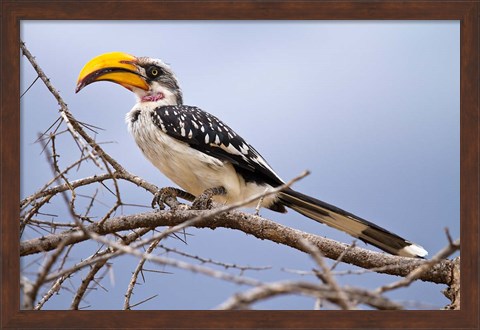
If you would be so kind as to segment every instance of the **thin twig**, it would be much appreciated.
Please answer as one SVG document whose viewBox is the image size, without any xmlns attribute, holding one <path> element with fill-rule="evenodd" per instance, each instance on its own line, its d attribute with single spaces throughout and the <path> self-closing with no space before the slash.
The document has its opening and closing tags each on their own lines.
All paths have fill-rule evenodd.
<svg viewBox="0 0 480 330">
<path fill-rule="evenodd" d="M 77 310 L 79 309 L 79 305 L 88 288 L 90 284 L 94 279 L 96 274 L 100 271 L 107 262 L 109 260 L 107 259 L 96 262 L 82 281 L 73 299 L 72 303 L 70 307 L 71 310 Z"/>
<path fill-rule="evenodd" d="M 159 295 L 157 294 L 154 295 L 143 300 L 137 303 L 130 306 L 130 309 L 134 307 L 138 306 L 148 301 L 157 297 Z"/>
<path fill-rule="evenodd" d="M 20 99 L 22 99 L 23 96 L 30 90 L 40 77 L 41 76 L 37 76 L 34 80 L 24 92 L 20 95 Z"/>
<path fill-rule="evenodd" d="M 49 291 L 52 295 L 55 291 L 54 287 L 58 281 L 62 282 L 76 272 L 92 264 L 96 264 L 100 262 L 106 263 L 109 259 L 114 257 L 116 255 L 109 247 L 104 250 L 98 252 L 68 269 L 63 270 L 56 273 L 52 273 L 48 274 L 45 278 L 45 283 L 53 280 L 57 281 L 55 283 Z M 141 228 L 129 234 L 123 238 L 122 243 L 127 245 L 131 243 L 136 240 L 150 231 L 150 229 L 146 228 Z M 45 297 L 47 301 L 51 297 Z M 39 306 L 39 310 L 40 308 L 43 306 Z"/>
<path fill-rule="evenodd" d="M 27 309 L 33 309 L 38 292 L 41 286 L 46 282 L 45 280 L 51 269 L 53 265 L 57 260 L 65 247 L 65 243 L 61 242 L 53 253 L 51 253 L 41 268 L 41 270 L 38 275 L 36 281 L 32 285 L 31 289 L 29 290 L 29 294 L 25 295 L 24 308 Z"/>
<path fill-rule="evenodd" d="M 55 294 L 59 292 L 61 288 L 63 283 L 68 277 L 69 276 L 66 275 L 59 277 L 53 284 L 49 290 L 45 293 L 40 301 L 35 305 L 34 310 L 41 310 L 45 303 Z"/>
<path fill-rule="evenodd" d="M 145 258 L 142 258 L 138 264 L 132 275 L 131 279 L 128 286 L 127 291 L 125 295 L 124 306 L 123 305 L 124 310 L 130 310 L 132 306 L 130 304 L 131 295 L 132 295 L 135 284 L 137 283 L 138 275 L 142 270 L 146 260 Z M 152 252 L 157 246 L 160 242 L 159 238 L 158 240 L 154 240 L 150 245 L 146 252 L 146 253 L 151 254 Z"/>
<path fill-rule="evenodd" d="M 317 247 L 305 239 L 301 239 L 300 242 L 305 248 L 320 268 L 322 272 L 317 272 L 318 277 L 336 293 L 338 297 L 338 304 L 342 309 L 346 310 L 350 310 L 355 309 L 353 305 L 349 300 L 349 298 L 345 292 L 338 284 L 331 272 L 329 267 L 325 264 L 325 257 Z"/>
<path fill-rule="evenodd" d="M 356 247 L 356 240 L 354 240 L 346 250 L 342 252 L 340 256 L 336 259 L 332 266 L 331 265 L 330 271 L 332 271 L 341 263 L 344 256 L 352 249 Z"/>
<path fill-rule="evenodd" d="M 175 267 L 197 273 L 231 282 L 253 286 L 259 285 L 261 282 L 255 279 L 233 275 L 201 266 L 191 264 L 181 261 L 153 255 L 150 253 L 143 253 L 138 248 L 138 243 L 134 246 L 124 246 L 105 238 L 104 237 L 94 233 L 90 233 L 91 238 L 104 244 L 108 245 L 124 254 L 128 254 L 164 265 Z"/>
<path fill-rule="evenodd" d="M 271 266 L 247 266 L 228 263 L 213 260 L 210 258 L 204 258 L 196 255 L 192 255 L 179 250 L 162 245 L 159 246 L 167 252 L 171 252 L 185 257 L 197 260 L 202 263 L 207 263 L 220 266 L 226 269 L 236 269 L 240 270 L 240 274 L 243 274 L 245 271 L 250 270 L 258 271 L 271 269 Z"/>
<path fill-rule="evenodd" d="M 26 47 L 24 42 L 22 40 L 20 44 L 23 55 L 28 59 L 32 66 L 51 93 L 56 99 L 58 104 L 61 109 L 60 113 L 64 121 L 65 121 L 70 132 L 75 141 L 82 147 L 80 149 L 89 150 L 88 146 L 80 139 L 79 135 L 89 143 L 90 138 L 89 136 L 87 141 L 84 136 L 88 136 L 83 130 L 77 122 L 69 120 L 73 118 L 67 108 L 67 104 L 63 100 L 57 91 L 51 83 L 49 78 L 45 74 L 38 64 L 33 56 Z M 90 157 L 99 168 L 102 168 L 96 157 L 92 152 L 89 152 Z M 79 134 L 80 132 L 85 133 L 83 134 Z"/>
</svg>

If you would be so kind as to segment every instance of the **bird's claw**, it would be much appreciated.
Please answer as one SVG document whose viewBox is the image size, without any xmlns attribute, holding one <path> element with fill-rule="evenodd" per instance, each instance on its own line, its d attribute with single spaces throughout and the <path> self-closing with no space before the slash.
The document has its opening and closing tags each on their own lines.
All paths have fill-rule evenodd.
<svg viewBox="0 0 480 330">
<path fill-rule="evenodd" d="M 155 193 L 151 203 L 152 208 L 156 209 L 157 204 L 160 210 L 164 210 L 165 209 L 165 205 L 169 205 L 172 209 L 177 208 L 175 207 L 179 205 L 179 203 L 176 198 L 177 197 L 177 193 L 175 188 L 167 187 L 159 189 L 159 190 Z"/>
<path fill-rule="evenodd" d="M 221 195 L 225 195 L 226 191 L 224 187 L 215 187 L 207 189 L 197 197 L 196 197 L 192 204 L 191 209 L 200 210 L 205 210 L 210 209 L 213 207 L 212 198 L 214 196 Z"/>
<path fill-rule="evenodd" d="M 207 210 L 212 208 L 212 201 L 211 199 L 212 195 L 210 194 L 203 193 L 197 197 L 193 202 L 191 206 L 191 209 L 196 210 Z"/>
</svg>

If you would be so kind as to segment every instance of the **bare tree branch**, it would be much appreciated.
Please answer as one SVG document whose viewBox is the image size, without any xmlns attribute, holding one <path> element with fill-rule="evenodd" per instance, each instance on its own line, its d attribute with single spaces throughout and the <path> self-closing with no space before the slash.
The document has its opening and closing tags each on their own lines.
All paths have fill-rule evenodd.
<svg viewBox="0 0 480 330">
<path fill-rule="evenodd" d="M 90 271 L 88 272 L 87 276 L 83 279 L 81 284 L 78 289 L 71 304 L 70 309 L 74 310 L 78 310 L 79 309 L 79 305 L 88 288 L 90 284 L 94 279 L 97 273 L 104 267 L 108 260 L 109 259 L 105 259 L 98 262 L 94 264 Z"/>
<path fill-rule="evenodd" d="M 237 294 L 215 308 L 219 310 L 242 309 L 246 309 L 254 303 L 279 295 L 296 293 L 300 294 L 328 300 L 335 304 L 338 304 L 338 293 L 329 286 L 310 283 L 308 282 L 298 282 L 284 281 L 280 282 L 270 283 L 256 287 L 244 293 Z M 378 309 L 387 309 L 394 310 L 403 309 L 401 305 L 394 303 L 383 297 L 365 290 L 350 288 L 345 288 L 345 293 L 351 299 Z"/>
<path fill-rule="evenodd" d="M 306 252 L 299 242 L 299 238 L 304 238 L 318 247 L 327 258 L 335 260 L 350 246 L 332 240 L 297 230 L 257 216 L 237 211 L 231 211 L 215 217 L 197 222 L 193 226 L 197 228 L 228 228 L 238 230 L 262 239 L 270 240 L 277 243 L 286 245 L 301 251 Z M 160 211 L 121 216 L 106 220 L 101 227 L 96 222 L 86 227 L 86 231 L 101 235 L 139 228 L 151 228 L 161 226 L 175 226 L 195 217 L 212 211 L 176 210 L 174 211 Z M 355 247 L 346 252 L 343 256 L 343 262 L 367 269 L 374 268 L 379 268 L 381 273 L 400 276 L 406 276 L 414 269 L 427 261 L 417 259 L 395 256 Z M 80 230 L 76 229 L 21 242 L 20 251 L 21 256 L 52 250 L 58 245 L 60 241 L 65 240 L 65 244 L 72 244 L 87 240 L 89 237 Z M 444 260 L 431 268 L 418 278 L 422 280 L 446 284 L 450 283 L 452 264 L 451 260 Z"/>
<path fill-rule="evenodd" d="M 25 294 L 25 299 L 22 306 L 26 309 L 33 309 L 39 289 L 44 283 L 47 276 L 55 262 L 63 251 L 65 247 L 64 242 L 60 242 L 53 254 L 50 254 L 44 263 L 41 271 L 38 275 L 36 280 Z"/>
<path fill-rule="evenodd" d="M 448 287 L 443 292 L 446 297 L 452 302 L 443 308 L 449 310 L 460 310 L 461 304 L 461 283 L 460 260 L 460 255 L 453 260 L 454 266 L 452 272 L 452 280 Z"/>
<path fill-rule="evenodd" d="M 253 286 L 258 286 L 261 282 L 252 278 L 233 275 L 201 266 L 187 263 L 182 261 L 153 255 L 147 252 L 143 253 L 136 247 L 122 245 L 107 239 L 100 235 L 90 232 L 89 234 L 93 239 L 108 245 L 117 250 L 123 253 L 132 255 L 164 265 L 166 265 L 182 269 L 212 277 L 239 284 L 243 284 Z"/>
<path fill-rule="evenodd" d="M 126 292 L 125 297 L 123 309 L 127 310 L 131 309 L 130 301 L 131 297 L 135 284 L 137 283 L 138 275 L 142 270 L 145 263 L 147 259 L 144 257 L 142 257 L 135 270 L 133 273 Z M 146 252 L 147 254 L 151 254 L 152 252 L 157 246 L 160 242 L 160 239 L 155 239 L 150 245 Z"/>
<path fill-rule="evenodd" d="M 320 268 L 321 270 L 316 272 L 317 276 L 327 285 L 331 288 L 338 298 L 337 302 L 340 307 L 345 310 L 349 310 L 354 309 L 353 305 L 349 300 L 348 296 L 343 289 L 338 284 L 330 270 L 330 269 L 326 264 L 323 255 L 319 249 L 308 241 L 304 239 L 301 239 L 300 242 L 309 253 Z"/>
<path fill-rule="evenodd" d="M 174 253 L 182 256 L 197 260 L 203 264 L 205 263 L 220 266 L 226 269 L 236 269 L 240 270 L 240 274 L 243 274 L 245 271 L 250 270 L 256 271 L 267 270 L 273 268 L 270 266 L 251 266 L 234 264 L 217 261 L 210 258 L 205 258 L 197 255 L 193 255 L 180 251 L 179 250 L 162 245 L 160 245 L 161 248 L 168 252 Z"/>
<path fill-rule="evenodd" d="M 431 259 L 420 265 L 409 273 L 409 274 L 402 279 L 396 282 L 386 285 L 380 287 L 375 290 L 376 293 L 381 293 L 402 287 L 408 286 L 415 280 L 420 278 L 421 276 L 435 265 L 444 260 L 452 254 L 460 249 L 460 238 L 455 241 L 451 242 L 444 248 L 440 251 Z"/>
<path fill-rule="evenodd" d="M 49 78 L 45 74 L 38 64 L 35 59 L 26 47 L 24 43 L 21 40 L 20 44 L 23 55 L 29 60 L 33 68 L 37 71 L 38 75 L 47 87 L 53 96 L 56 98 L 57 102 L 61 109 L 60 113 L 63 119 L 67 124 L 67 126 L 72 136 L 78 144 L 80 144 L 84 150 L 90 150 L 79 137 L 79 133 L 89 143 L 90 138 L 83 130 L 78 123 L 77 121 L 70 121 L 71 115 L 67 108 L 67 105 L 60 96 L 58 92 L 51 83 Z M 101 167 L 98 161 L 96 156 L 91 152 L 89 152 L 90 158 L 96 163 L 98 167 Z"/>
</svg>

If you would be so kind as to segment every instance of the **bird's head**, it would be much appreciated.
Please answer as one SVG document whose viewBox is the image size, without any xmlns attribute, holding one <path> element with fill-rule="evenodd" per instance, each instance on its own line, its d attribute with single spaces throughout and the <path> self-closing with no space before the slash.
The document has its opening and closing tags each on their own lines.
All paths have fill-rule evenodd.
<svg viewBox="0 0 480 330">
<path fill-rule="evenodd" d="M 133 92 L 136 96 L 139 102 L 160 102 L 171 105 L 176 104 L 182 104 L 182 94 L 176 78 L 170 67 L 160 60 L 147 57 L 137 57 L 121 52 L 112 52 L 100 55 L 92 59 L 84 66 L 79 75 L 76 88 L 77 93 L 86 86 L 94 82 L 101 81 L 110 81 L 119 84 Z"/>
</svg>

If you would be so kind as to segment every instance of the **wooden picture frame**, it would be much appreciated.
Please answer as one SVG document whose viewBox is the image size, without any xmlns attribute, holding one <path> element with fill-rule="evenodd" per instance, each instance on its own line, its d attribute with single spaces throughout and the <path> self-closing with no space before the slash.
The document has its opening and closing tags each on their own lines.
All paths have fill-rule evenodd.
<svg viewBox="0 0 480 330">
<path fill-rule="evenodd" d="M 479 275 L 478 271 L 479 249 L 479 153 L 480 149 L 479 130 L 479 28 L 480 4 L 476 1 L 404 1 L 367 2 L 272 1 L 112 1 L 94 2 L 22 1 L 4 0 L 2 4 L 1 75 L 1 117 L 0 121 L 1 171 L 0 205 L 1 211 L 1 328 L 249 328 L 437 328 L 479 328 Z M 464 290 L 461 297 L 461 311 L 210 311 L 20 311 L 19 264 L 19 237 L 20 159 L 19 50 L 20 20 L 33 20 L 136 20 L 140 19 L 157 20 L 327 20 L 459 20 L 461 37 L 460 152 L 460 199 L 461 238 L 462 242 L 461 283 Z"/>
</svg>

